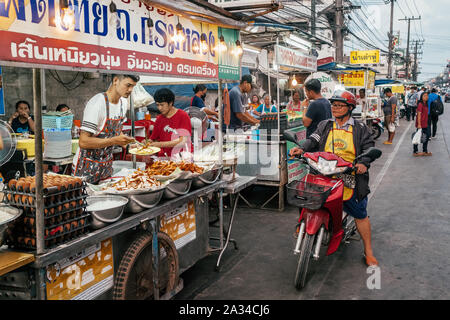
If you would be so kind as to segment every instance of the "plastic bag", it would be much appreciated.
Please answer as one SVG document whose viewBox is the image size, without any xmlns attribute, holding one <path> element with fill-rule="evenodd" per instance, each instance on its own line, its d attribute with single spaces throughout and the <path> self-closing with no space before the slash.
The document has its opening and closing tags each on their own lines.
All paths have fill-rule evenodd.
<svg viewBox="0 0 450 320">
<path fill-rule="evenodd" d="M 413 145 L 417 145 L 421 142 L 422 130 L 423 129 L 418 129 L 413 135 L 412 139 L 412 143 Z"/>
<path fill-rule="evenodd" d="M 153 103 L 154 101 L 153 97 L 148 93 L 140 83 L 137 83 L 133 90 L 133 106 L 134 108 L 138 108 L 145 107 Z"/>
<path fill-rule="evenodd" d="M 388 126 L 388 131 L 392 133 L 393 132 L 395 132 L 395 124 L 393 123 L 389 123 Z"/>
</svg>

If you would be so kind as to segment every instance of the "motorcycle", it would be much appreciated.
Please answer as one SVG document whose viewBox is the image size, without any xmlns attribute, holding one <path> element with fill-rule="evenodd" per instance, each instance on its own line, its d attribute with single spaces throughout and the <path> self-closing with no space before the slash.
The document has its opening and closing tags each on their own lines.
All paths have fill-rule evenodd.
<svg viewBox="0 0 450 320">
<path fill-rule="evenodd" d="M 384 127 L 383 122 L 381 118 L 376 118 L 372 119 L 366 121 L 368 122 L 367 124 L 369 128 L 373 139 L 375 140 L 379 138 L 384 131 Z"/>
<path fill-rule="evenodd" d="M 323 152 L 304 153 L 298 160 L 307 164 L 311 172 L 299 181 L 293 181 L 287 185 L 287 197 L 288 203 L 301 209 L 299 221 L 297 241 L 294 250 L 294 254 L 299 256 L 294 282 L 296 288 L 300 289 L 305 286 L 309 263 L 311 259 L 318 260 L 322 244 L 327 246 L 327 256 L 337 251 L 341 243 L 347 241 L 356 231 L 356 224 L 353 217 L 343 211 L 343 199 L 344 185 L 354 187 L 354 176 L 350 174 L 355 170 L 356 161 L 363 157 L 368 157 L 373 161 L 381 156 L 381 150 L 373 147 L 357 157 L 353 163 L 344 160 L 333 153 Z M 298 145 L 295 135 L 289 132 L 284 132 L 285 139 Z"/>
</svg>

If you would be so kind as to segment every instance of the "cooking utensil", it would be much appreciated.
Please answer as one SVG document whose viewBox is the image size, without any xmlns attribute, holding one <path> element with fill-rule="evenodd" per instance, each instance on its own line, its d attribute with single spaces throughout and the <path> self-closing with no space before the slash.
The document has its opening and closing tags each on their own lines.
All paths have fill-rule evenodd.
<svg viewBox="0 0 450 320">
<path fill-rule="evenodd" d="M 126 197 L 114 195 L 99 195 L 97 196 L 90 196 L 86 198 L 87 204 L 86 210 L 91 213 L 92 218 L 92 222 L 91 224 L 92 228 L 97 229 L 102 228 L 108 225 L 117 221 L 122 217 L 125 207 L 129 201 Z M 93 204 L 101 203 L 105 204 L 106 209 L 89 209 L 94 208 Z M 118 204 L 114 206 L 107 206 L 112 202 L 116 202 Z"/>
<path fill-rule="evenodd" d="M 2 245 L 4 233 L 5 233 L 8 227 L 8 224 L 16 219 L 22 214 L 23 210 L 4 204 L 0 204 L 0 215 L 3 215 L 7 214 L 11 217 L 4 220 L 0 220 L 0 246 Z"/>
</svg>

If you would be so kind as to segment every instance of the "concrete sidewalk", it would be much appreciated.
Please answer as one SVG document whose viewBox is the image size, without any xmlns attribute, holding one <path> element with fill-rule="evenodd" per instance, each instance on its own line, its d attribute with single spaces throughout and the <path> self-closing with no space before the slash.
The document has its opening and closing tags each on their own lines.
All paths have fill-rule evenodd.
<svg viewBox="0 0 450 320">
<path fill-rule="evenodd" d="M 231 244 L 222 258 L 222 269 L 220 273 L 214 271 L 217 254 L 212 255 L 202 260 L 182 275 L 185 287 L 175 299 L 206 299 L 233 300 L 250 299 L 254 300 L 339 299 L 450 299 L 448 281 L 450 274 L 449 260 L 450 252 L 450 214 L 449 210 L 450 188 L 450 164 L 449 160 L 450 124 L 450 111 L 439 120 L 438 139 L 429 142 L 429 151 L 433 152 L 433 156 L 416 158 L 412 156 L 411 134 L 414 130 L 414 123 L 402 120 L 393 145 L 382 145 L 387 133 L 378 139 L 376 146 L 383 150 L 383 156 L 373 164 L 370 170 L 372 192 L 368 210 L 371 218 L 374 252 L 381 265 L 381 289 L 368 289 L 366 282 L 370 275 L 362 259 L 362 242 L 356 241 L 341 246 L 338 252 L 326 258 L 322 249 L 319 262 L 312 262 L 306 287 L 300 292 L 294 288 L 293 281 L 298 257 L 293 255 L 294 241 L 293 234 L 299 210 L 288 206 L 284 212 L 238 208 L 231 237 L 238 241 L 239 250 L 235 250 Z"/>
</svg>

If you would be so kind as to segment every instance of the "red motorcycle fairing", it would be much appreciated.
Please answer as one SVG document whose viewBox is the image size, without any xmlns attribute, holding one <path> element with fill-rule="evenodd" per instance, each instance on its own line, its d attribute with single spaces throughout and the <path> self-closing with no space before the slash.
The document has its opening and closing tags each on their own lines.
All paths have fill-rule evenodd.
<svg viewBox="0 0 450 320">
<path fill-rule="evenodd" d="M 302 209 L 299 220 L 300 223 L 305 218 L 305 228 L 307 233 L 311 235 L 317 232 L 322 224 L 326 227 L 324 228 L 332 233 L 326 256 L 333 253 L 338 249 L 344 233 L 342 226 L 343 204 L 343 194 L 344 186 L 341 182 L 329 195 L 323 207 L 317 210 Z M 311 175 L 308 174 L 305 178 L 309 182 L 315 183 L 328 186 L 334 186 L 339 180 L 328 177 Z M 331 225 L 330 222 L 330 215 L 331 217 Z"/>
</svg>

